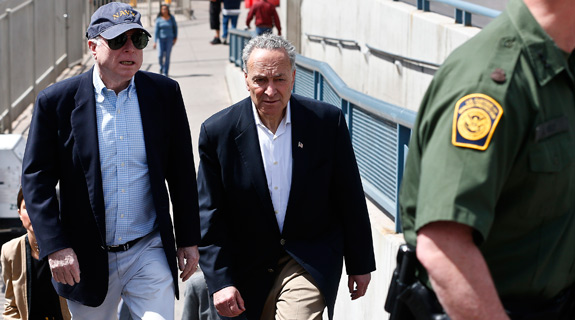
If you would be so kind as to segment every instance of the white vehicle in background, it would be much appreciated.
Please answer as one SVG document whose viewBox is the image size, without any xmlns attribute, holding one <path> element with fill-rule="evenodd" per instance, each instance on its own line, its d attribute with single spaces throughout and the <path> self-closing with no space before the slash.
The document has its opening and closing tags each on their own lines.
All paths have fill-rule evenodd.
<svg viewBox="0 0 575 320">
<path fill-rule="evenodd" d="M 18 215 L 16 198 L 21 183 L 22 161 L 25 149 L 26 140 L 21 134 L 0 134 L 0 245 L 9 240 L 25 233 L 26 231 L 23 227 Z"/>
</svg>

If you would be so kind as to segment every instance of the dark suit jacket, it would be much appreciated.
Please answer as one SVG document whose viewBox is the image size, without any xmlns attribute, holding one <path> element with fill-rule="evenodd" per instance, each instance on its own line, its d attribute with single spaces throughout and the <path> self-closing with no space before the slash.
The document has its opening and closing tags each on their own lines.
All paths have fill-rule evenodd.
<svg viewBox="0 0 575 320">
<path fill-rule="evenodd" d="M 331 319 L 341 275 L 343 257 L 345 257 L 347 273 L 353 275 L 367 274 L 375 269 L 371 230 L 362 186 L 346 123 L 340 110 L 328 104 L 298 96 L 291 96 L 292 146 L 293 165 L 291 188 L 283 231 L 279 231 L 265 175 L 250 97 L 212 116 L 202 125 L 199 142 L 200 162 L 198 181 L 202 234 L 200 262 L 211 294 L 227 286 L 236 286 L 245 300 L 248 319 L 258 320 L 274 279 L 278 260 L 286 251 L 309 272 L 324 295 Z"/>
<path fill-rule="evenodd" d="M 83 74 L 57 83 L 39 93 L 35 106 L 23 163 L 22 185 L 27 207 L 41 251 L 41 257 L 68 247 L 73 248 L 78 257 L 82 280 L 74 286 L 55 284 L 57 292 L 62 296 L 89 306 L 99 306 L 107 294 L 108 272 L 107 253 L 104 249 L 105 241 L 105 212 L 99 154 L 94 91 L 91 70 Z M 152 194 L 165 253 L 174 278 L 176 297 L 178 293 L 176 257 L 176 242 L 178 247 L 198 245 L 200 237 L 196 182 L 190 131 L 180 90 L 177 82 L 156 74 L 140 71 L 135 74 L 135 82 L 140 108 Z M 170 197 L 172 201 L 176 240 L 169 210 Z M 59 202 L 54 188 L 59 182 L 60 196 Z"/>
</svg>

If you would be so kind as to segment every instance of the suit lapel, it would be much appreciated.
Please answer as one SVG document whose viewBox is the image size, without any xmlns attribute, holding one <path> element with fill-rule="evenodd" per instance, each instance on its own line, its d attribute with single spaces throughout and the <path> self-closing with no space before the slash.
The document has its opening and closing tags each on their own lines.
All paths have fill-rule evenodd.
<svg viewBox="0 0 575 320">
<path fill-rule="evenodd" d="M 248 98 L 242 104 L 239 118 L 236 127 L 237 131 L 237 135 L 235 139 L 242 161 L 246 169 L 247 176 L 251 179 L 252 183 L 264 206 L 266 211 L 273 213 L 273 206 L 267 185 L 267 181 L 260 150 L 258 137 L 251 104 L 251 100 Z"/>
<path fill-rule="evenodd" d="M 305 187 L 306 179 L 306 174 L 308 170 L 310 150 L 303 148 L 307 145 L 310 145 L 307 139 L 311 136 L 307 134 L 307 129 L 311 125 L 308 120 L 309 116 L 306 116 L 306 109 L 292 96 L 290 100 L 291 112 L 292 147 L 292 157 L 293 161 L 292 172 L 292 180 L 286 215 L 286 222 L 284 225 L 284 231 L 288 220 L 290 210 L 296 207 L 297 201 L 300 197 L 300 193 L 307 189 Z"/>
<path fill-rule="evenodd" d="M 160 168 L 158 155 L 161 154 L 164 138 L 162 134 L 165 121 L 161 106 L 163 105 L 159 100 L 155 90 L 152 90 L 154 84 L 146 75 L 141 72 L 137 72 L 135 76 L 135 83 L 138 99 L 146 152 L 150 174 L 152 174 L 152 168 Z"/>
<path fill-rule="evenodd" d="M 105 214 L 103 193 L 99 154 L 95 104 L 94 89 L 92 81 L 93 69 L 86 73 L 81 77 L 77 92 L 74 98 L 76 104 L 70 119 L 72 131 L 75 141 L 74 146 L 76 150 L 83 167 L 90 198 L 91 205 L 99 227 L 103 241 L 105 241 Z"/>
</svg>

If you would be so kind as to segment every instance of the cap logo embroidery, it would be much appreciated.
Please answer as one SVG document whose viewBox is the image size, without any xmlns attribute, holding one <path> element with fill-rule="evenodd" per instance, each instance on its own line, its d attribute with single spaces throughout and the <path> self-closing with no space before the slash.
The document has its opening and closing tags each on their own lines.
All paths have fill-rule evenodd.
<svg viewBox="0 0 575 320">
<path fill-rule="evenodd" d="M 467 95 L 456 102 L 453 122 L 452 139 L 452 144 L 458 147 L 462 147 L 480 150 L 486 150 L 489 145 L 493 134 L 503 113 L 503 109 L 497 101 L 484 94 L 477 93 Z"/>
<path fill-rule="evenodd" d="M 119 2 L 111 2 L 98 8 L 94 13 L 91 18 L 90 24 L 86 31 L 86 39 L 92 39 L 100 35 L 107 39 L 112 39 L 127 31 L 134 29 L 141 29 L 150 38 L 150 33 L 144 29 L 140 20 L 141 16 L 139 12 L 127 4 Z"/>
<path fill-rule="evenodd" d="M 130 10 L 123 10 L 118 12 L 117 11 L 114 15 L 113 13 L 113 18 L 116 19 L 120 18 L 121 16 L 130 15 L 135 16 L 136 14 L 136 13 Z"/>
</svg>

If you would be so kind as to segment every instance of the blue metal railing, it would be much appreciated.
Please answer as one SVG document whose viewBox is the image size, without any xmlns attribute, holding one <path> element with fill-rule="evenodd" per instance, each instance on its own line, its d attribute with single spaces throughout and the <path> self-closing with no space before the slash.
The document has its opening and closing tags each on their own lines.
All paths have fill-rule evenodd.
<svg viewBox="0 0 575 320">
<path fill-rule="evenodd" d="M 243 70 L 244 67 L 242 59 L 242 51 L 245 46 L 249 41 L 253 35 L 252 33 L 246 30 L 230 29 L 229 57 L 229 61 L 233 63 L 239 67 Z"/>
<path fill-rule="evenodd" d="M 366 195 L 395 220 L 399 211 L 398 200 L 399 188 L 403 172 L 403 166 L 412 125 L 415 121 L 416 113 L 411 111 L 369 96 L 348 87 L 327 63 L 296 55 L 296 78 L 294 88 L 294 93 L 330 103 L 342 109 L 347 121 L 363 184 Z M 237 30 L 230 30 L 230 56 L 229 60 L 239 67 L 243 67 L 241 56 L 241 51 L 252 35 L 247 31 Z M 399 231 L 400 226 L 396 224 L 396 230 Z"/>
<path fill-rule="evenodd" d="M 410 58 L 387 52 L 383 50 L 372 47 L 366 43 L 365 46 L 370 54 L 381 59 L 394 63 L 399 62 L 403 66 L 427 74 L 434 75 L 440 65 L 420 60 Z M 305 34 L 310 42 L 325 44 L 335 46 L 341 49 L 348 49 L 361 51 L 361 47 L 357 41 L 353 40 L 329 37 L 325 36 L 306 34 Z"/>
<path fill-rule="evenodd" d="M 500 13 L 500 11 L 488 8 L 475 4 L 459 0 L 417 0 L 417 6 L 418 10 L 430 11 L 430 2 L 437 2 L 445 4 L 451 6 L 455 8 L 455 22 L 460 23 L 466 26 L 471 26 L 472 20 L 472 14 L 480 15 L 486 17 L 493 18 L 497 17 Z"/>
</svg>

